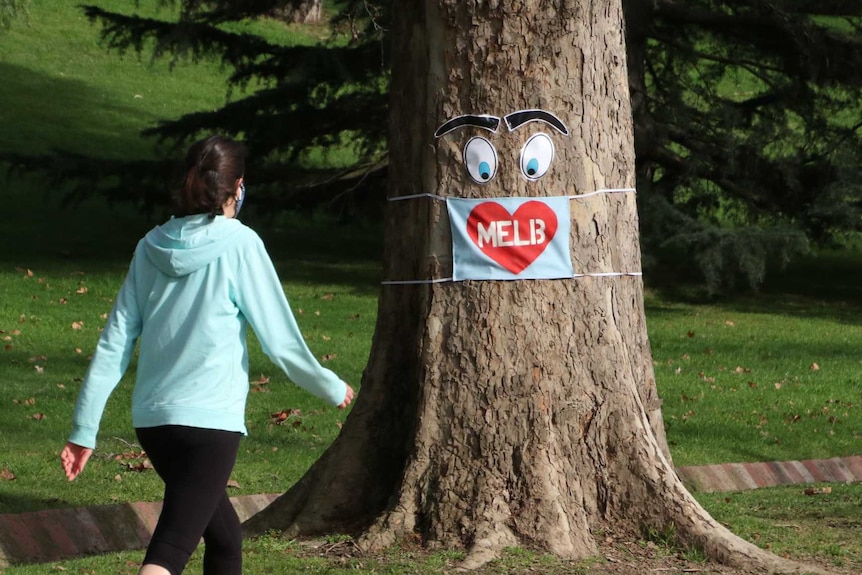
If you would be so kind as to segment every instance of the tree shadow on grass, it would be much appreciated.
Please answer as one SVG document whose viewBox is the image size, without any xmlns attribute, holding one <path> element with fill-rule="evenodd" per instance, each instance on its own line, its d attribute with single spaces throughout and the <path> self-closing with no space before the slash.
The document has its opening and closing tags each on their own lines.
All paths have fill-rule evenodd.
<svg viewBox="0 0 862 575">
<path fill-rule="evenodd" d="M 138 136 L 143 117 L 153 121 L 149 112 L 136 108 L 133 102 L 127 105 L 118 103 L 116 95 L 104 93 L 80 80 L 51 76 L 16 65 L 0 62 L 0 127 L 0 150 L 20 154 L 37 156 L 57 149 L 95 157 L 125 158 L 144 157 L 151 155 L 152 144 Z"/>
<path fill-rule="evenodd" d="M 767 275 L 765 283 L 757 290 L 719 295 L 708 295 L 702 287 L 683 283 L 674 285 L 668 282 L 656 287 L 662 301 L 647 301 L 647 314 L 652 315 L 675 312 L 675 304 L 694 305 L 716 305 L 728 310 L 745 313 L 779 315 L 802 318 L 823 319 L 850 325 L 862 325 L 862 252 L 848 249 L 843 251 L 823 252 L 817 255 L 803 258 L 784 269 L 771 270 Z"/>
</svg>

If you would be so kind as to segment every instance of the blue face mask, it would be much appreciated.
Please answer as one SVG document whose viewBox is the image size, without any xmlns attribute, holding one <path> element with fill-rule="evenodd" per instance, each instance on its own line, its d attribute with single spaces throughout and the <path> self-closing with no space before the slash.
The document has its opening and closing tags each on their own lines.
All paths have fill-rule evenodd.
<svg viewBox="0 0 862 575">
<path fill-rule="evenodd" d="M 244 182 L 240 182 L 240 195 L 239 199 L 236 204 L 236 211 L 234 217 L 237 218 L 243 205 L 246 193 L 245 188 Z"/>
</svg>

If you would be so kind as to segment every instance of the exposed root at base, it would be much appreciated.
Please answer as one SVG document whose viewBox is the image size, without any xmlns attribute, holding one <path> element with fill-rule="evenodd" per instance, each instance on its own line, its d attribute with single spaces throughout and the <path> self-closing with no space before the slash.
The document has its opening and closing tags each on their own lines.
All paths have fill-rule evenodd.
<svg viewBox="0 0 862 575">
<path fill-rule="evenodd" d="M 520 545 L 519 540 L 508 527 L 498 525 L 492 526 L 488 525 L 481 530 L 481 534 L 469 550 L 467 555 L 455 571 L 462 573 L 477 570 L 491 561 L 499 557 L 505 548 Z"/>
<path fill-rule="evenodd" d="M 415 525 L 412 514 L 400 507 L 381 516 L 359 537 L 358 542 L 360 548 L 368 552 L 378 552 L 391 546 L 401 537 L 405 537 L 413 532 Z"/>
</svg>

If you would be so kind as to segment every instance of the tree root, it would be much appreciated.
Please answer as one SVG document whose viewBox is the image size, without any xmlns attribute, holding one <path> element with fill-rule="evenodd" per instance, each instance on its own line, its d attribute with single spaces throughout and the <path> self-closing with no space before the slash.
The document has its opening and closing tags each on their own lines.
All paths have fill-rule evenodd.
<svg viewBox="0 0 862 575">
<path fill-rule="evenodd" d="M 467 572 L 477 570 L 498 557 L 505 548 L 519 546 L 520 542 L 513 532 L 507 526 L 486 524 L 479 528 L 476 539 L 465 558 L 457 568 L 456 572 Z"/>
</svg>

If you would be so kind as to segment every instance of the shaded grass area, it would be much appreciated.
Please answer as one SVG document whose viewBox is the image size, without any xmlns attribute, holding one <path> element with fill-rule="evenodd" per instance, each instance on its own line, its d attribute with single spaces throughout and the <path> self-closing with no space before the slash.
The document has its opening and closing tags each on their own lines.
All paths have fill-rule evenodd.
<svg viewBox="0 0 862 575">
<path fill-rule="evenodd" d="M 799 558 L 820 557 L 827 564 L 849 568 L 854 572 L 862 572 L 862 540 L 857 536 L 862 523 L 859 510 L 862 505 L 862 484 L 831 485 L 829 494 L 807 495 L 802 487 L 787 487 L 721 494 L 698 494 L 697 499 L 715 519 L 730 527 L 735 534 L 779 555 Z"/>
</svg>

